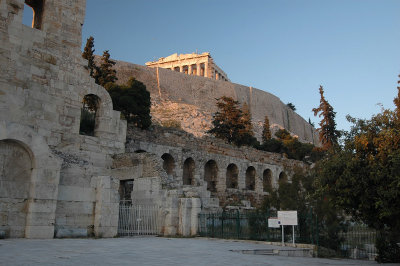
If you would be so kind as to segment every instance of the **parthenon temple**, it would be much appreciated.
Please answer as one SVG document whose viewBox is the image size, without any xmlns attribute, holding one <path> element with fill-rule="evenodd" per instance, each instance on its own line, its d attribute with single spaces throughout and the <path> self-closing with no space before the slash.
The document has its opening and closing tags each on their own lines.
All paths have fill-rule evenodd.
<svg viewBox="0 0 400 266">
<path fill-rule="evenodd" d="M 179 55 L 176 53 L 164 58 L 164 57 L 159 58 L 158 61 L 148 62 L 147 61 L 146 66 L 153 68 L 159 67 L 164 68 L 183 73 L 190 75 L 194 75 L 206 77 L 211 78 L 216 80 L 229 81 L 226 73 L 219 67 L 215 64 L 209 52 L 205 52 L 201 54 L 196 53 L 188 54 L 181 54 Z"/>
</svg>

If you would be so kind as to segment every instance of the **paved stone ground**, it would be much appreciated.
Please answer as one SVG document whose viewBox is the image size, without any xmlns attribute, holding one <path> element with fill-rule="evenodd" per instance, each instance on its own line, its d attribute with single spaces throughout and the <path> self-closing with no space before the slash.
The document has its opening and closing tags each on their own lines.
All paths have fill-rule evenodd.
<svg viewBox="0 0 400 266">
<path fill-rule="evenodd" d="M 258 244 L 253 242 L 226 240 L 220 240 L 200 238 L 170 238 L 148 237 L 138 237 L 134 238 L 94 239 L 56 239 L 44 240 L 12 239 L 0 240 L 0 265 L 109 265 L 235 265 L 324 265 L 372 265 L 377 263 L 372 261 L 328 259 L 261 255 L 253 255 L 234 252 L 229 250 L 265 249 L 277 247 L 264 244 Z"/>
</svg>

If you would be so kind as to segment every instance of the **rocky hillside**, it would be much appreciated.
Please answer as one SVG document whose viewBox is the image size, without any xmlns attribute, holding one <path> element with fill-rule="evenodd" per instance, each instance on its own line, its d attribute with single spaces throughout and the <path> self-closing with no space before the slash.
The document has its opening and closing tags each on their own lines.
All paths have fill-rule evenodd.
<svg viewBox="0 0 400 266">
<path fill-rule="evenodd" d="M 131 76 L 144 83 L 151 94 L 152 102 L 152 108 L 151 112 L 154 122 L 159 124 L 180 127 L 184 130 L 196 136 L 201 137 L 211 126 L 212 116 L 216 109 L 216 99 L 222 96 L 228 96 L 237 100 L 242 103 L 246 102 L 250 108 L 256 137 L 260 139 L 265 115 L 268 115 L 273 133 L 281 128 L 285 128 L 294 135 L 298 137 L 300 141 L 306 142 L 317 143 L 318 138 L 314 128 L 310 124 L 280 101 L 278 97 L 264 91 L 238 84 L 201 77 L 195 76 L 191 76 L 165 69 L 154 69 L 121 61 L 117 61 L 115 67 L 117 71 L 118 83 L 126 83 Z"/>
</svg>

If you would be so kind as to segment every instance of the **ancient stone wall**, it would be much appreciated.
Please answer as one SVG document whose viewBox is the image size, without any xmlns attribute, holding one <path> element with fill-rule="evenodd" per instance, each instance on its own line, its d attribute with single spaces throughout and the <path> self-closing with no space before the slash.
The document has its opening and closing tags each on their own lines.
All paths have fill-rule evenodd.
<svg viewBox="0 0 400 266">
<path fill-rule="evenodd" d="M 143 186 L 136 189 L 145 193 L 146 189 L 157 192 L 150 197 L 159 204 L 163 204 L 165 209 L 172 213 L 178 213 L 180 206 L 177 197 L 181 200 L 189 198 L 195 198 L 199 199 L 202 211 L 212 211 L 229 206 L 236 206 L 253 208 L 260 205 L 264 196 L 268 194 L 268 188 L 279 186 L 279 181 L 285 176 L 289 182 L 296 168 L 306 170 L 308 166 L 301 162 L 288 159 L 279 154 L 260 151 L 249 147 L 235 147 L 215 138 L 207 137 L 200 139 L 181 130 L 155 127 L 150 131 L 141 130 L 133 127 L 129 127 L 127 137 L 126 152 L 140 156 L 147 154 L 155 155 L 152 160 L 157 162 L 158 175 L 153 172 L 152 177 L 158 176 L 158 190 Z M 136 170 L 127 175 L 118 175 L 126 178 L 139 178 L 132 173 L 141 173 Z M 184 183 L 188 171 L 191 171 L 190 177 L 192 181 Z M 166 227 L 178 227 L 182 225 L 171 222 Z M 188 160 L 193 163 L 193 167 L 187 167 Z M 160 171 L 161 165 L 164 171 Z M 160 195 L 159 191 L 164 191 Z"/>
<path fill-rule="evenodd" d="M 123 152 L 126 132 L 126 122 L 119 119 L 120 113 L 112 110 L 112 102 L 105 89 L 95 84 L 84 67 L 87 63 L 81 56 L 81 30 L 84 19 L 86 1 L 65 1 L 28 1 L 40 6 L 41 12 L 35 12 L 34 28 L 22 24 L 23 8 L 31 8 L 21 0 L 1 0 L 0 5 L 0 150 L 2 163 L 0 165 L 0 179 L 2 185 L 0 205 L 1 220 L 0 229 L 8 237 L 41 237 L 66 236 L 95 234 L 105 236 L 114 236 L 116 232 L 116 221 L 102 220 L 112 208 L 106 204 L 118 204 L 118 198 L 111 197 L 109 190 L 116 186 L 110 176 L 111 154 Z M 94 136 L 79 135 L 82 104 L 83 97 L 90 94 L 98 95 L 100 101 L 96 116 Z M 21 165 L 22 175 L 10 165 L 11 160 L 15 166 Z M 20 217 L 11 218 L 15 212 L 21 213 Z M 25 155 L 15 156 L 25 151 Z"/>
<path fill-rule="evenodd" d="M 308 142 L 318 145 L 318 138 L 315 129 L 306 121 L 296 113 L 281 102 L 279 98 L 267 92 L 258 89 L 229 82 L 225 82 L 176 72 L 166 69 L 159 68 L 157 75 L 157 70 L 147 67 L 124 62 L 118 61 L 116 65 L 117 74 L 119 83 L 126 83 L 131 76 L 144 83 L 151 94 L 153 107 L 152 112 L 153 119 L 160 122 L 170 119 L 174 119 L 180 122 L 184 130 L 197 136 L 203 136 L 206 130 L 210 128 L 212 119 L 212 115 L 216 110 L 216 98 L 223 96 L 228 96 L 237 100 L 242 103 L 247 103 L 251 111 L 254 129 L 257 137 L 261 140 L 261 133 L 265 115 L 269 117 L 272 133 L 276 132 L 279 128 L 285 128 L 294 135 L 298 136 L 300 141 Z"/>
</svg>

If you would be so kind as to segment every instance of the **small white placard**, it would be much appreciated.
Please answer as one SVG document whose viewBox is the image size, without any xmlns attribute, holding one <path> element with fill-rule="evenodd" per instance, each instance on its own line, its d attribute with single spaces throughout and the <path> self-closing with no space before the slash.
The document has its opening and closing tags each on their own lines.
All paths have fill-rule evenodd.
<svg viewBox="0 0 400 266">
<path fill-rule="evenodd" d="M 281 224 L 280 223 L 279 219 L 277 218 L 269 218 L 268 221 L 268 227 L 275 228 L 279 228 Z"/>
<path fill-rule="evenodd" d="M 297 211 L 278 211 L 278 218 L 281 222 L 281 225 L 298 225 L 297 216 Z"/>
</svg>

